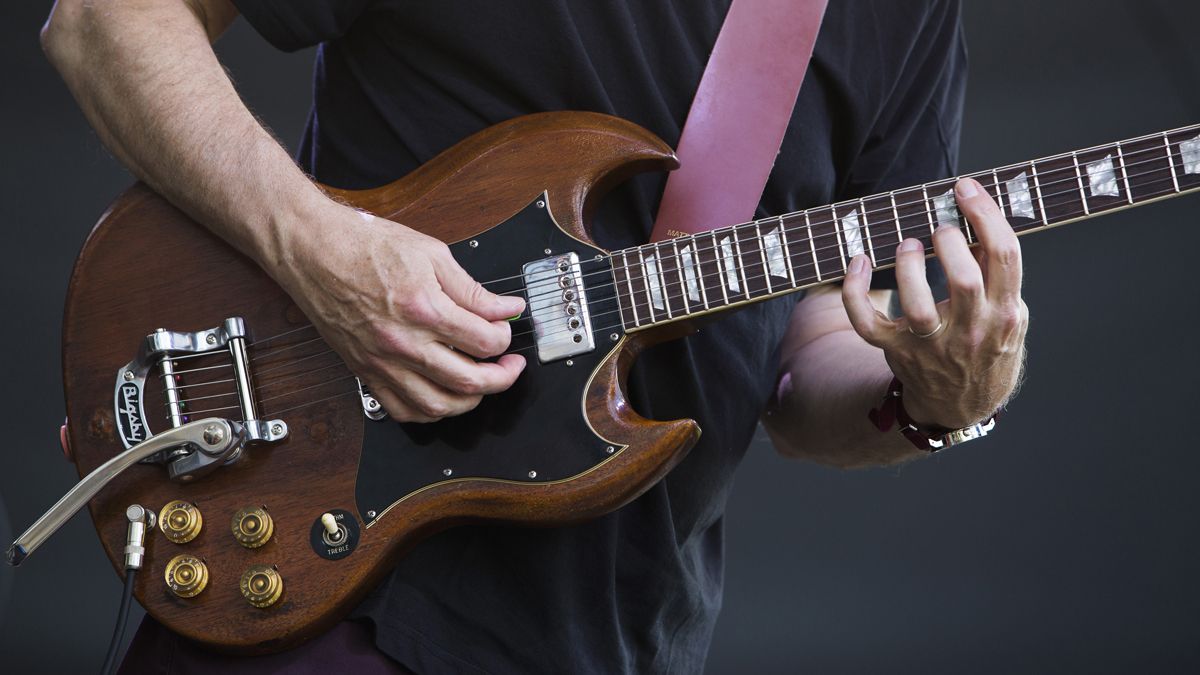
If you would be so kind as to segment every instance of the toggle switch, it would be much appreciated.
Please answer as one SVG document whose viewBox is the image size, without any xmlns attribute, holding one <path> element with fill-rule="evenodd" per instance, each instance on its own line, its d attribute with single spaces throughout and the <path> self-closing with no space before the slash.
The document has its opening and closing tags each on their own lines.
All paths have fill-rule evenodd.
<svg viewBox="0 0 1200 675">
<path fill-rule="evenodd" d="M 166 537 L 173 542 L 179 544 L 190 542 L 200 533 L 203 521 L 200 511 L 191 503 L 180 500 L 170 502 L 162 508 L 159 515 L 159 527 Z"/>
</svg>

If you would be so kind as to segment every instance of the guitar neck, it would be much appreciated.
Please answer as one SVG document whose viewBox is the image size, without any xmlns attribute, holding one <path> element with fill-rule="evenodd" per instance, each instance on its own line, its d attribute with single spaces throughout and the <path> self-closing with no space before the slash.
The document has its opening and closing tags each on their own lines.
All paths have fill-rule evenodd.
<svg viewBox="0 0 1200 675">
<path fill-rule="evenodd" d="M 971 224 L 958 211 L 952 189 L 958 177 L 616 251 L 610 258 L 624 326 L 629 331 L 732 308 L 842 279 L 853 256 L 867 254 L 875 270 L 894 266 L 897 247 L 902 239 L 919 239 L 931 253 L 933 232 L 940 226 L 958 226 L 970 244 L 978 242 Z M 1001 208 L 1015 231 L 1020 235 L 1200 190 L 1200 124 L 965 175 L 979 181 Z"/>
</svg>

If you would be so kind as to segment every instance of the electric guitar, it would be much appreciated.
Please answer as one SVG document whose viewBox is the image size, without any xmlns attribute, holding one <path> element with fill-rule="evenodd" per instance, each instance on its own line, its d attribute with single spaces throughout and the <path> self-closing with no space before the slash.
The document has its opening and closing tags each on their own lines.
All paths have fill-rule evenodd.
<svg viewBox="0 0 1200 675">
<path fill-rule="evenodd" d="M 520 293 L 528 300 L 508 351 L 526 354 L 529 365 L 511 390 L 487 398 L 471 413 L 433 424 L 394 423 L 282 290 L 255 264 L 141 184 L 131 187 L 103 214 L 78 257 L 70 282 L 63 327 L 63 367 L 68 417 L 65 440 L 84 480 L 8 550 L 9 561 L 16 565 L 86 502 L 103 546 L 119 571 L 127 555 L 145 559 L 133 593 L 154 618 L 187 638 L 233 653 L 281 651 L 322 632 L 348 613 L 410 547 L 439 529 L 471 521 L 556 525 L 593 518 L 625 505 L 667 474 L 701 433 L 694 420 L 652 421 L 640 417 L 624 398 L 625 375 L 644 346 L 685 335 L 709 315 L 843 278 L 851 257 L 865 253 L 876 268 L 891 267 L 901 238 L 918 238 L 932 251 L 931 235 L 940 224 L 958 226 L 972 245 L 976 234 L 956 209 L 950 179 L 618 251 L 602 251 L 588 236 L 589 217 L 607 187 L 635 172 L 676 167 L 673 150 L 646 130 L 619 119 L 591 113 L 547 113 L 518 118 L 476 133 L 396 183 L 366 191 L 327 190 L 338 199 L 444 240 L 465 270 L 496 293 Z M 996 200 L 1019 235 L 1200 189 L 1200 124 L 972 174 Z M 135 514 L 150 530 L 143 546 L 125 547 Z M 126 509 L 140 504 L 154 519 Z"/>
</svg>

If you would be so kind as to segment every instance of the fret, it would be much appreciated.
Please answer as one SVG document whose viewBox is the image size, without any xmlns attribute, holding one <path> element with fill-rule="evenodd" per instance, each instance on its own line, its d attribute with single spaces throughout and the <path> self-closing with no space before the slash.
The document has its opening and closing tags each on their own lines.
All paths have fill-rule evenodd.
<svg viewBox="0 0 1200 675">
<path fill-rule="evenodd" d="M 625 328 L 638 325 L 637 311 L 634 305 L 632 287 L 629 276 L 627 254 L 621 250 L 621 256 L 623 263 L 619 268 L 615 261 L 617 256 L 610 257 L 610 263 L 612 267 L 614 283 L 614 290 L 617 296 L 622 324 Z M 622 284 L 621 275 L 624 279 L 624 283 L 627 287 L 629 292 L 627 297 L 621 290 Z M 631 324 L 627 317 L 632 317 L 633 323 Z M 621 274 L 617 274 L 619 269 Z"/>
<path fill-rule="evenodd" d="M 666 318 L 671 318 L 671 313 L 668 305 L 665 300 L 657 247 L 656 245 L 649 245 L 655 250 L 647 255 L 643 250 L 639 249 L 645 282 L 647 286 L 650 303 L 651 319 L 655 318 L 655 310 L 666 313 Z"/>
<path fill-rule="evenodd" d="M 1122 179 L 1126 190 L 1126 198 L 1130 206 L 1134 204 L 1133 194 L 1129 182 L 1129 176 L 1124 157 L 1121 143 L 1117 142 L 1116 146 L 1118 161 L 1122 175 Z"/>
<path fill-rule="evenodd" d="M 644 277 L 644 269 L 641 263 L 642 250 L 639 246 L 636 250 L 637 255 L 632 265 L 626 267 L 630 275 L 633 297 L 633 304 L 635 308 L 640 308 L 642 316 L 639 326 L 654 323 L 655 317 L 650 304 L 650 298 Z M 638 299 L 644 297 L 644 302 Z"/>
<path fill-rule="evenodd" d="M 1128 169 L 1127 178 L 1129 185 L 1128 189 L 1135 202 L 1157 198 L 1169 194 L 1177 194 L 1174 189 L 1175 181 L 1171 169 L 1172 164 L 1166 152 L 1167 148 L 1159 137 L 1153 137 L 1122 143 L 1125 164 Z"/>
<path fill-rule="evenodd" d="M 923 201 L 925 210 L 929 225 L 930 235 L 932 236 L 936 228 L 933 216 L 934 210 L 931 205 L 926 187 L 922 186 L 921 188 Z"/>
<path fill-rule="evenodd" d="M 1200 129 L 1193 128 L 1188 130 L 1169 134 L 1170 147 L 1172 148 L 1170 158 L 1174 166 L 1178 167 L 1177 174 L 1177 180 L 1181 193 L 1200 187 Z"/>
<path fill-rule="evenodd" d="M 958 208 L 954 186 L 957 181 L 956 177 L 942 181 L 925 185 L 926 194 L 932 193 L 934 197 L 930 198 L 931 214 L 937 227 L 957 227 L 961 231 L 964 221 L 961 213 Z"/>
<path fill-rule="evenodd" d="M 1168 163 L 1170 170 L 1175 192 L 1177 193 L 1181 191 L 1180 189 L 1179 182 L 1170 148 L 1170 142 L 1168 134 L 1165 131 L 1162 135 Z"/>
<path fill-rule="evenodd" d="M 1117 172 L 1124 176 L 1126 172 L 1121 155 L 1117 146 L 1104 146 L 1076 153 L 1075 160 L 1079 167 L 1078 173 L 1085 192 L 1088 208 L 1087 215 L 1095 215 L 1125 206 L 1132 201 L 1127 182 L 1123 182 Z"/>
<path fill-rule="evenodd" d="M 1080 201 L 1082 196 L 1078 189 L 1078 183 L 1073 155 L 1037 160 L 1035 168 L 1037 172 L 1039 190 L 1039 203 L 1043 210 L 1043 224 L 1056 224 L 1085 215 L 1086 211 Z"/>
<path fill-rule="evenodd" d="M 858 209 L 853 209 L 847 214 L 838 216 L 836 205 L 831 209 L 839 239 L 840 249 L 843 253 L 843 264 L 845 265 L 856 256 L 866 254 L 862 242 L 861 216 Z"/>
<path fill-rule="evenodd" d="M 735 227 L 738 242 L 739 258 L 748 299 L 758 297 L 769 294 L 769 270 L 766 265 L 761 239 L 758 235 L 758 227 L 756 221 Z"/>
<path fill-rule="evenodd" d="M 891 191 L 888 195 L 892 210 L 895 223 L 898 241 L 902 241 L 904 237 L 900 223 L 900 217 L 895 198 L 895 191 Z"/>
<path fill-rule="evenodd" d="M 1029 169 L 1023 165 L 1009 169 L 997 170 L 997 177 L 1000 182 L 1000 190 L 1003 196 L 1002 208 L 1015 231 L 1020 232 L 1030 229 L 1038 225 L 1038 218 L 1036 212 L 1033 195 L 1029 182 Z"/>
<path fill-rule="evenodd" d="M 895 250 L 901 240 L 898 230 L 898 219 L 893 217 L 894 212 L 891 198 L 889 194 L 884 194 L 865 198 L 861 200 L 863 212 L 868 224 L 864 224 L 864 229 L 868 236 L 868 241 L 871 245 L 873 265 L 877 266 L 891 262 L 895 256 Z"/>
<path fill-rule="evenodd" d="M 1037 196 L 1037 203 L 1041 210 L 1042 214 L 1041 218 L 1044 226 L 1049 224 L 1044 204 L 1041 186 L 1038 177 L 1037 167 L 1035 162 L 1030 162 L 1030 173 L 1033 181 L 1035 192 Z"/>
<path fill-rule="evenodd" d="M 751 294 L 750 289 L 745 272 L 745 262 L 742 256 L 742 251 L 736 226 L 731 229 L 731 237 L 734 254 L 733 261 L 733 265 L 737 273 L 741 280 L 741 289 L 747 300 L 751 299 Z M 732 285 L 731 290 L 737 290 Z M 722 254 L 726 254 L 723 249 Z"/>
<path fill-rule="evenodd" d="M 828 206 L 816 209 L 810 209 L 809 214 L 818 258 L 824 277 L 842 277 L 846 270 L 846 262 L 842 246 L 840 233 L 833 208 Z"/>
<path fill-rule="evenodd" d="M 808 232 L 803 213 L 789 214 L 780 217 L 780 236 L 785 244 L 786 256 L 793 280 L 793 287 L 799 288 L 819 281 L 814 259 L 811 254 L 811 245 L 807 240 Z"/>
<path fill-rule="evenodd" d="M 724 285 L 718 258 L 718 251 L 715 233 L 705 235 L 703 240 L 697 238 L 694 250 L 699 271 L 698 279 L 702 295 L 707 299 L 709 308 L 722 306 L 729 303 L 724 294 Z"/>
<path fill-rule="evenodd" d="M 715 277 L 722 293 L 724 304 L 728 305 L 730 303 L 729 296 L 727 289 L 727 278 L 724 265 L 722 263 L 722 251 L 715 230 L 712 235 L 713 247 L 713 255 L 716 262 L 717 270 Z"/>
<path fill-rule="evenodd" d="M 773 293 L 766 255 L 766 246 L 762 239 L 761 229 L 757 220 L 754 224 L 756 237 L 756 240 L 759 244 L 759 251 L 765 278 L 767 294 L 769 295 Z"/>
<path fill-rule="evenodd" d="M 868 214 L 864 200 L 860 198 L 859 203 L 861 211 L 861 230 L 865 235 L 867 242 L 868 250 L 871 262 L 873 268 L 877 265 L 875 253 L 869 223 Z"/>
<path fill-rule="evenodd" d="M 821 271 L 816 252 L 814 238 L 809 214 L 806 210 L 804 213 L 805 222 L 813 264 L 817 277 L 818 281 L 821 281 L 823 276 Z"/>
<path fill-rule="evenodd" d="M 1076 152 L 1072 152 L 1071 155 L 1074 166 L 1078 188 L 1083 209 L 1085 215 L 1090 215 L 1090 211 L 1085 192 L 1084 191 L 1083 181 Z"/>
<path fill-rule="evenodd" d="M 692 303 L 701 303 L 705 310 L 709 309 L 709 304 L 705 287 L 701 280 L 702 272 L 700 266 L 699 256 L 696 252 L 697 241 L 693 236 L 680 251 L 679 256 L 680 263 L 679 268 L 683 284 L 687 293 L 689 308 Z"/>
<path fill-rule="evenodd" d="M 925 197 L 925 190 L 921 188 L 911 188 L 907 190 L 894 192 L 892 196 L 896 204 L 898 229 L 903 239 L 917 239 L 921 241 L 924 247 L 928 249 L 932 246 L 932 232 L 928 227 L 931 211 Z"/>
<path fill-rule="evenodd" d="M 783 216 L 778 216 L 778 238 L 782 247 L 784 261 L 786 266 L 788 279 L 792 288 L 798 288 L 794 271 L 788 239 L 785 232 L 786 227 L 784 221 Z"/>
<path fill-rule="evenodd" d="M 691 304 L 688 300 L 688 287 L 686 287 L 683 278 L 683 262 L 679 258 L 679 246 L 677 238 L 671 238 L 671 250 L 674 254 L 671 258 L 674 263 L 675 272 L 674 276 L 678 277 L 679 283 L 679 298 L 683 300 L 683 312 L 685 316 L 691 314 Z"/>
</svg>

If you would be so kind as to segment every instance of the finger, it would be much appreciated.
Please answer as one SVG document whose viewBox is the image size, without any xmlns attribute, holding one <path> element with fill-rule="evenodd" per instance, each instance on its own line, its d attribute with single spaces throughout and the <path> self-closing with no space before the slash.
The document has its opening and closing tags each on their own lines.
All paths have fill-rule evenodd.
<svg viewBox="0 0 1200 675">
<path fill-rule="evenodd" d="M 489 321 L 455 303 L 452 299 L 444 295 L 435 295 L 429 299 L 430 307 L 427 316 L 422 316 L 425 327 L 431 330 L 440 341 L 457 349 L 478 358 L 487 358 L 499 355 L 507 349 L 511 340 L 511 326 L 507 321 L 499 320 Z"/>
<path fill-rule="evenodd" d="M 502 321 L 518 316 L 524 311 L 525 300 L 521 296 L 501 295 L 493 293 L 471 277 L 451 256 L 436 259 L 435 268 L 444 292 L 461 307 L 489 321 Z"/>
<path fill-rule="evenodd" d="M 406 402 L 395 394 L 388 388 L 371 382 L 370 387 L 372 396 L 380 403 L 391 418 L 399 422 L 431 422 L 435 420 L 419 413 Z"/>
<path fill-rule="evenodd" d="M 896 261 L 896 273 L 901 310 L 913 332 L 920 335 L 928 334 L 937 330 L 942 321 L 938 313 L 935 301 L 925 273 L 925 252 L 924 245 L 919 239 L 906 239 L 897 248 Z"/>
<path fill-rule="evenodd" d="M 1020 296 L 1022 271 L 1021 249 L 1016 235 L 998 206 L 974 179 L 961 179 L 956 185 L 956 194 L 960 207 L 970 223 L 986 254 L 986 283 L 989 298 L 999 301 L 1011 300 Z"/>
<path fill-rule="evenodd" d="M 871 270 L 865 255 L 858 255 L 851 260 L 842 288 L 842 299 L 849 319 L 856 332 L 867 342 L 874 346 L 881 347 L 888 342 L 895 333 L 895 324 L 875 308 L 869 297 Z"/>
<path fill-rule="evenodd" d="M 972 317 L 980 311 L 984 293 L 984 284 L 981 270 L 970 249 L 963 233 L 955 223 L 939 225 L 933 236 L 935 251 L 946 275 L 950 293 L 951 307 L 954 314 L 963 318 Z"/>
<path fill-rule="evenodd" d="M 475 408 L 483 397 L 476 395 L 462 395 L 447 390 L 419 373 L 411 371 L 403 371 L 395 375 L 396 384 L 393 391 L 419 418 L 412 421 L 434 421 L 463 414 Z"/>
<path fill-rule="evenodd" d="M 455 394 L 477 396 L 497 393 L 507 390 L 514 383 L 526 366 L 526 358 L 517 354 L 506 354 L 495 362 L 477 361 L 460 353 L 446 348 L 440 344 L 430 344 L 425 358 L 418 368 L 418 372 L 445 389 Z"/>
</svg>

